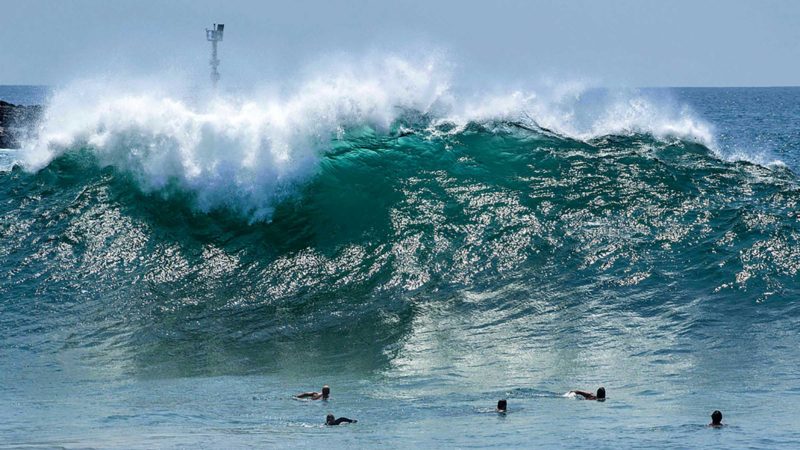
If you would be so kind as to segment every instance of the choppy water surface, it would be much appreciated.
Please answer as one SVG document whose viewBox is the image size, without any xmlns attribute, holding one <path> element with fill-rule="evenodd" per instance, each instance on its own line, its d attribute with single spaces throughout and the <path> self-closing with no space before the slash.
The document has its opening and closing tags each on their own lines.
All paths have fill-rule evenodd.
<svg viewBox="0 0 800 450">
<path fill-rule="evenodd" d="M 117 95 L 70 106 L 70 93 L 55 93 L 37 139 L 18 152 L 4 152 L 0 184 L 0 442 L 7 446 L 138 448 L 196 446 L 221 447 L 435 447 L 796 447 L 800 441 L 800 337 L 800 190 L 796 173 L 800 166 L 800 89 L 697 89 L 644 92 L 620 101 L 605 98 L 602 104 L 543 105 L 518 95 L 492 111 L 444 106 L 435 85 L 400 84 L 419 97 L 376 95 L 385 79 L 344 83 L 276 103 L 213 104 L 206 109 L 167 99 L 152 111 L 147 97 Z M 605 385 L 610 399 L 601 403 L 563 397 L 570 388 L 593 390 Z M 290 396 L 328 383 L 334 394 L 329 402 L 297 401 Z M 321 426 L 328 412 L 358 419 L 359 424 L 330 428 Z M 721 409 L 729 426 L 720 430 L 705 428 L 712 410 Z M 511 412 L 503 417 L 491 412 L 498 398 L 508 398 Z M 678 107 L 664 114 L 664 97 Z"/>
</svg>

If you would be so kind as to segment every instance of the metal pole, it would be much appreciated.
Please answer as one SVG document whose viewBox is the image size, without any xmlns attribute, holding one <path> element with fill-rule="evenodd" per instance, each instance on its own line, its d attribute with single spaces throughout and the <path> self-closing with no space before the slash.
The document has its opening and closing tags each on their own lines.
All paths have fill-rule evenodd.
<svg viewBox="0 0 800 450">
<path fill-rule="evenodd" d="M 220 62 L 217 56 L 217 43 L 222 40 L 224 25 L 214 23 L 212 29 L 206 29 L 206 39 L 212 43 L 212 53 L 210 61 L 211 71 L 211 79 L 213 88 L 216 89 L 220 76 L 218 69 Z"/>
<path fill-rule="evenodd" d="M 219 81 L 220 77 L 218 70 L 218 66 L 220 62 L 217 58 L 217 40 L 212 40 L 212 57 L 210 61 L 210 64 L 212 68 L 211 77 L 212 85 L 215 90 Z"/>
</svg>

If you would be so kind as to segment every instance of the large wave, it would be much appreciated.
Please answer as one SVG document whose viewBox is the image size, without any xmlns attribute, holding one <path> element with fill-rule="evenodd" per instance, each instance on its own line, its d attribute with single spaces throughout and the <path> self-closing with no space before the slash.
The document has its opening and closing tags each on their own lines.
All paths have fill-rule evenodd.
<svg viewBox="0 0 800 450">
<path fill-rule="evenodd" d="M 449 72 L 433 58 L 417 64 L 397 57 L 330 68 L 285 89 L 285 94 L 199 96 L 168 83 L 141 82 L 83 81 L 55 91 L 35 139 L 28 141 L 20 155 L 26 169 L 37 172 L 63 153 L 88 148 L 102 166 L 113 166 L 131 175 L 145 192 L 167 192 L 175 189 L 190 193 L 197 210 L 229 209 L 250 220 L 269 220 L 276 204 L 290 196 L 319 169 L 319 160 L 347 130 L 365 127 L 387 135 L 405 125 L 432 138 L 447 132 L 456 134 L 472 123 L 513 122 L 583 141 L 609 135 L 648 134 L 660 139 L 678 138 L 701 143 L 716 150 L 711 126 L 696 117 L 687 107 L 657 102 L 638 92 L 593 91 L 579 83 L 565 83 L 545 90 L 499 94 L 457 94 L 451 87 Z"/>
<path fill-rule="evenodd" d="M 653 335 L 666 338 L 707 332 L 708 317 L 749 317 L 757 303 L 767 303 L 780 316 L 795 317 L 800 267 L 797 178 L 789 171 L 719 158 L 710 127 L 681 105 L 671 106 L 638 93 L 607 93 L 572 85 L 530 93 L 459 97 L 436 67 L 389 60 L 363 72 L 347 71 L 303 82 L 283 96 L 193 98 L 174 90 L 151 91 L 94 82 L 61 90 L 52 101 L 37 138 L 21 151 L 24 167 L 0 173 L 0 261 L 4 269 L 2 316 L 12 334 L 6 339 L 26 344 L 32 331 L 59 334 L 35 344 L 48 349 L 76 346 L 97 349 L 96 358 L 111 358 L 120 370 L 184 374 L 259 370 L 298 358 L 321 360 L 364 354 L 363 364 L 384 366 L 392 350 L 417 329 L 427 330 L 427 310 L 452 318 L 465 333 L 502 324 L 563 338 L 574 318 L 593 316 L 592 327 L 626 329 L 628 319 L 647 324 Z"/>
</svg>

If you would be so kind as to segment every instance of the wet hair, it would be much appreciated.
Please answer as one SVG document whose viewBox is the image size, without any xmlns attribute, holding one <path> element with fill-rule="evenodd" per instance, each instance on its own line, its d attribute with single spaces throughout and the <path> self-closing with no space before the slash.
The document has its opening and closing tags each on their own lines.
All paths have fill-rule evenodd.
<svg viewBox="0 0 800 450">
<path fill-rule="evenodd" d="M 712 420 L 712 424 L 718 425 L 721 424 L 722 417 L 722 413 L 718 410 L 715 410 L 711 415 Z"/>
<path fill-rule="evenodd" d="M 326 417 L 326 424 L 331 425 L 335 423 L 335 416 L 332 414 L 328 414 Z"/>
<path fill-rule="evenodd" d="M 500 411 L 506 411 L 507 409 L 507 401 L 504 399 L 502 399 L 498 401 L 497 406 L 497 410 Z"/>
<path fill-rule="evenodd" d="M 605 388 L 603 387 L 599 387 L 601 388 L 598 388 L 596 396 L 599 399 L 604 399 L 606 396 Z"/>
<path fill-rule="evenodd" d="M 330 393 L 330 389 L 328 385 L 324 385 L 322 388 L 322 396 L 324 397 L 328 397 Z"/>
</svg>

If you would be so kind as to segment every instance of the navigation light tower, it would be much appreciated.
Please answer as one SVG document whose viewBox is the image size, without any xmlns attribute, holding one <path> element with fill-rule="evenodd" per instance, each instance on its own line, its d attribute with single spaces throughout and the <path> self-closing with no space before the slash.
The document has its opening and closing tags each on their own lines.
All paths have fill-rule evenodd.
<svg viewBox="0 0 800 450">
<path fill-rule="evenodd" d="M 212 43 L 212 54 L 210 64 L 212 69 L 211 74 L 211 80 L 213 86 L 215 89 L 220 78 L 220 75 L 218 71 L 218 67 L 220 63 L 219 59 L 217 57 L 217 43 L 223 40 L 223 36 L 224 24 L 213 24 L 213 29 L 206 29 L 206 39 Z"/>
</svg>

